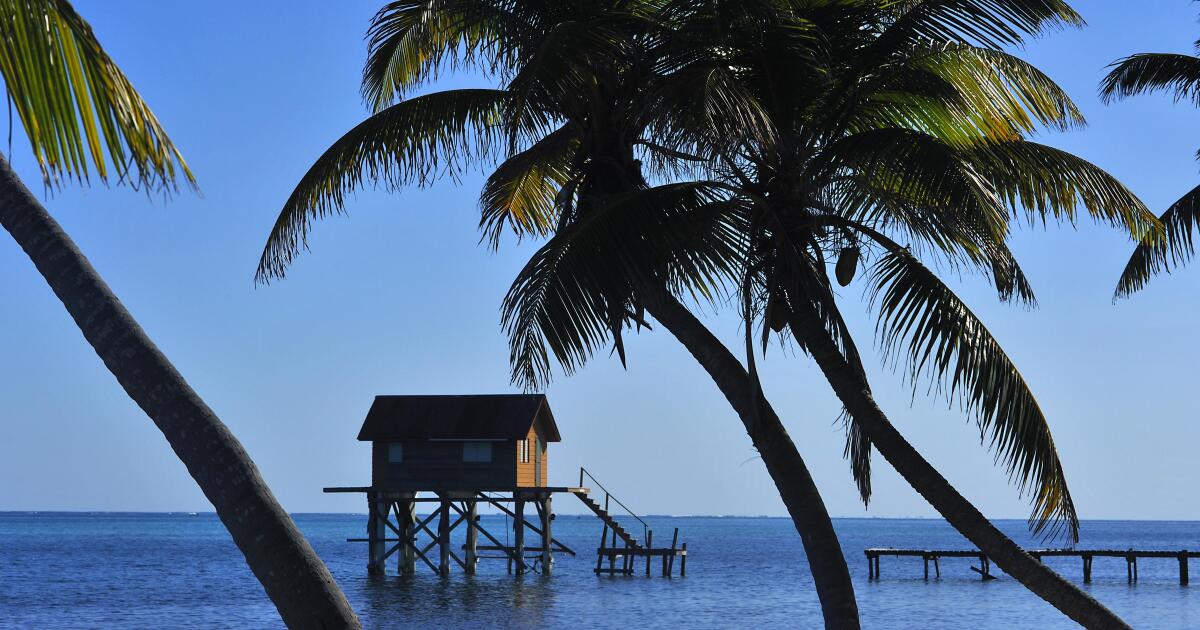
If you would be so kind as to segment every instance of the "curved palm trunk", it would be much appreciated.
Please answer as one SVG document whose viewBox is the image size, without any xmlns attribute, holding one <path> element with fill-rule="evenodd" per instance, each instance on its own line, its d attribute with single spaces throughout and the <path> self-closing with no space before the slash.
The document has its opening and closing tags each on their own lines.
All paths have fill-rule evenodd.
<svg viewBox="0 0 1200 630">
<path fill-rule="evenodd" d="M 754 384 L 743 366 L 724 345 L 672 296 L 661 290 L 641 290 L 638 295 L 648 312 L 680 341 L 709 374 L 738 414 L 762 458 L 801 537 L 813 577 L 827 629 L 859 629 L 859 618 L 852 581 L 833 525 L 815 483 L 782 422 Z"/>
<path fill-rule="evenodd" d="M 359 623 L 338 585 L 272 494 L 242 446 L 150 340 L 68 236 L 17 177 L 6 160 L 0 157 L 0 223 L 27 253 L 102 360 L 128 394 L 156 424 L 211 503 L 287 625 L 292 628 L 358 628 Z"/>
<path fill-rule="evenodd" d="M 897 431 L 874 400 L 869 386 L 839 353 L 834 340 L 813 312 L 794 313 L 790 326 L 797 339 L 811 354 L 841 401 L 886 460 L 952 525 L 983 552 L 1004 571 L 1076 622 L 1088 628 L 1129 628 L 1125 622 L 1074 584 L 1036 560 L 1001 532 L 966 499 Z"/>
</svg>

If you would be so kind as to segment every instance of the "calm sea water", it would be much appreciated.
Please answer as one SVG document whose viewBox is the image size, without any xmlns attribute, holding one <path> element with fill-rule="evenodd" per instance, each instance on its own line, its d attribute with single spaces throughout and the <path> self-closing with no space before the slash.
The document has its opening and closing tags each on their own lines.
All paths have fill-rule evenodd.
<svg viewBox="0 0 1200 630">
<path fill-rule="evenodd" d="M 555 521 L 555 536 L 581 553 L 576 557 L 558 555 L 554 575 L 508 576 L 503 560 L 481 560 L 480 575 L 438 578 L 426 570 L 412 577 L 367 578 L 365 545 L 344 540 L 365 535 L 365 515 L 301 515 L 295 519 L 329 566 L 368 629 L 407 626 L 447 628 L 522 627 L 820 627 L 820 613 L 797 535 L 788 520 L 775 518 L 650 518 L 659 541 L 679 526 L 690 551 L 687 577 L 596 577 L 591 570 L 601 525 L 592 517 L 561 515 Z M 272 628 L 282 624 L 215 515 L 155 514 L 0 513 L 0 626 L 24 628 Z M 941 521 L 848 519 L 836 522 L 853 573 L 865 628 L 1071 628 L 1066 619 L 1007 577 L 983 584 L 970 569 L 971 559 L 945 560 L 940 581 L 924 582 L 919 558 L 883 558 L 881 581 L 868 583 L 863 549 L 870 546 L 966 548 L 970 545 Z M 1190 587 L 1179 587 L 1175 559 L 1140 561 L 1140 583 L 1128 586 L 1122 559 L 1095 559 L 1093 582 L 1087 590 L 1138 628 L 1200 628 L 1200 578 Z M 1086 521 L 1082 547 L 1200 549 L 1200 522 Z M 1050 564 L 1072 579 L 1081 580 L 1080 559 L 1049 559 Z M 503 516 L 487 515 L 483 524 L 502 538 L 506 529 Z M 1020 540 L 1028 542 L 1022 521 L 1000 522 L 1001 527 Z"/>
</svg>

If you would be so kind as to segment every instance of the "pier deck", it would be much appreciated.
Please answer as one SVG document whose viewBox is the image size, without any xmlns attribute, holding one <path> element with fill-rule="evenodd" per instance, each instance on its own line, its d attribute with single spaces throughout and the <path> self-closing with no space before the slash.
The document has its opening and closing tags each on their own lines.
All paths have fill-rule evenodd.
<svg viewBox="0 0 1200 630">
<path fill-rule="evenodd" d="M 1189 585 L 1189 559 L 1200 557 L 1200 551 L 1177 550 L 1097 549 L 1033 549 L 1026 552 L 1040 561 L 1046 557 L 1079 557 L 1082 561 L 1084 583 L 1091 583 L 1093 559 L 1097 557 L 1122 558 L 1126 560 L 1128 583 L 1138 582 L 1138 571 L 1137 562 L 1139 558 L 1175 558 L 1179 563 L 1179 584 Z M 986 555 L 977 549 L 956 550 L 878 548 L 869 548 L 864 551 L 868 561 L 869 579 L 880 579 L 880 558 L 884 556 L 907 557 L 921 557 L 924 562 L 924 577 L 928 581 L 930 562 L 934 565 L 935 577 L 940 578 L 940 558 L 979 558 L 981 567 L 970 567 L 985 580 L 995 579 L 990 570 L 990 562 Z"/>
</svg>

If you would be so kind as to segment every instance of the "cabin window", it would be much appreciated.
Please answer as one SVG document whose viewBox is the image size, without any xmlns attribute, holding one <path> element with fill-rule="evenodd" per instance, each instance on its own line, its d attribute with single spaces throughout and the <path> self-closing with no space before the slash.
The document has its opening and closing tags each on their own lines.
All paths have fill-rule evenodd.
<svg viewBox="0 0 1200 630">
<path fill-rule="evenodd" d="M 529 463 L 530 459 L 529 445 L 529 441 L 530 440 L 527 439 L 519 441 L 520 463 Z"/>
<path fill-rule="evenodd" d="M 401 443 L 390 443 L 388 446 L 387 459 L 388 463 L 403 463 L 403 449 Z"/>
<path fill-rule="evenodd" d="M 492 444 L 488 442 L 466 442 L 463 446 L 463 462 L 488 463 L 492 462 Z"/>
</svg>

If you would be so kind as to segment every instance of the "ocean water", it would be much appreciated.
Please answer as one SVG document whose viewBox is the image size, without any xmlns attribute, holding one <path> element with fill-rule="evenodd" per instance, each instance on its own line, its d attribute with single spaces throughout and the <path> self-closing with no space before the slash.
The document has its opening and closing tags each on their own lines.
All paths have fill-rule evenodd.
<svg viewBox="0 0 1200 630">
<path fill-rule="evenodd" d="M 820 627 L 820 613 L 800 543 L 790 521 L 781 518 L 651 517 L 656 540 L 667 540 L 676 526 L 689 546 L 687 577 L 655 577 L 593 575 L 600 522 L 589 516 L 558 515 L 554 535 L 580 555 L 557 554 L 554 575 L 508 576 L 503 559 L 483 559 L 479 575 L 439 578 L 425 568 L 414 576 L 397 577 L 392 557 L 386 578 L 366 576 L 366 544 L 345 542 L 345 538 L 365 536 L 365 515 L 299 514 L 295 518 L 346 593 L 366 628 L 417 627 L 443 628 L 548 627 L 627 628 Z M 214 514 L 0 513 L 0 628 L 275 628 L 282 623 Z M 944 522 L 932 520 L 846 519 L 835 521 L 854 577 L 863 625 L 868 628 L 1066 628 L 1074 624 L 1008 577 L 982 583 L 967 559 L 944 559 L 941 580 L 924 581 L 920 558 L 883 558 L 880 581 L 868 581 L 863 549 L 871 546 L 965 548 L 970 546 Z M 1180 587 L 1175 559 L 1140 560 L 1140 583 L 1127 585 L 1123 559 L 1096 558 L 1088 591 L 1138 628 L 1200 628 L 1200 560 L 1193 561 L 1193 586 Z M 1200 522 L 1090 521 L 1084 523 L 1082 548 L 1200 549 Z M 1081 559 L 1049 559 L 1049 563 L 1072 580 L 1082 580 Z M 1022 521 L 1000 521 L 999 526 L 1022 542 L 1031 544 Z M 503 540 L 507 524 L 503 516 L 485 515 L 483 525 Z"/>
</svg>

